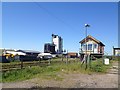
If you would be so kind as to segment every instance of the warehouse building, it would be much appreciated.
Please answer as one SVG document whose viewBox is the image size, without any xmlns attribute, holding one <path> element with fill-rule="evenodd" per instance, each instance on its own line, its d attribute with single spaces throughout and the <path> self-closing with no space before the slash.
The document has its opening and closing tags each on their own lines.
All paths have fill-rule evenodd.
<svg viewBox="0 0 120 90">
<path fill-rule="evenodd" d="M 55 44 L 47 43 L 45 43 L 44 46 L 44 53 L 48 53 L 55 54 L 56 53 L 55 50 Z"/>
</svg>

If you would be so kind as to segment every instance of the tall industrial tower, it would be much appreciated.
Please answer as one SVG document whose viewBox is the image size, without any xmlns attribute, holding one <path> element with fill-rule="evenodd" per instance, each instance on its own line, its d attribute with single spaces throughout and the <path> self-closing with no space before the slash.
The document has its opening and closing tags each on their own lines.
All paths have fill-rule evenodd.
<svg viewBox="0 0 120 90">
<path fill-rule="evenodd" d="M 55 44 L 55 49 L 56 53 L 61 54 L 63 50 L 63 40 L 60 36 L 52 34 L 52 43 Z"/>
</svg>

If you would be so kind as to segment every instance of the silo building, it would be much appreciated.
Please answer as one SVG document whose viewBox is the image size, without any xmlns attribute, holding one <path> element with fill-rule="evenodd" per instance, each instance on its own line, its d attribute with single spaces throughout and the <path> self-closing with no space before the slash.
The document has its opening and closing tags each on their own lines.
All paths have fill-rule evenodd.
<svg viewBox="0 0 120 90">
<path fill-rule="evenodd" d="M 63 50 L 63 40 L 60 36 L 52 34 L 52 42 L 55 46 L 55 51 L 57 54 L 61 54 Z"/>
</svg>

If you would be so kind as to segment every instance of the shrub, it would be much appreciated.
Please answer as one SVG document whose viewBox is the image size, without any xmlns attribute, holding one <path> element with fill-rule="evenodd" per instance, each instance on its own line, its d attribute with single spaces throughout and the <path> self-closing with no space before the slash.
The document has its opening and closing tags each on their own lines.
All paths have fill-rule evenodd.
<svg viewBox="0 0 120 90">
<path fill-rule="evenodd" d="M 100 58 L 100 60 L 94 61 L 92 62 L 90 70 L 94 72 L 106 72 L 108 67 L 111 65 L 106 66 L 108 65 L 103 64 L 103 62 Z"/>
</svg>

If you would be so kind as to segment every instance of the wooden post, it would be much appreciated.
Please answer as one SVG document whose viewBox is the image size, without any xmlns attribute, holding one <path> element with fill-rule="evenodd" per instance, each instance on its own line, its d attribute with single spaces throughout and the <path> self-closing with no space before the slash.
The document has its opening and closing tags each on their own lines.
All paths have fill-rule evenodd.
<svg viewBox="0 0 120 90">
<path fill-rule="evenodd" d="M 68 62 L 68 49 L 67 52 L 67 56 L 66 65 Z"/>
<path fill-rule="evenodd" d="M 102 55 L 103 65 L 104 63 L 104 59 L 106 58 Z"/>
<path fill-rule="evenodd" d="M 39 65 L 40 67 L 41 59 L 41 58 L 39 58 Z"/>
<path fill-rule="evenodd" d="M 84 63 L 86 59 L 86 55 L 84 53 L 83 58 L 81 64 L 81 68 Z"/>
<path fill-rule="evenodd" d="M 21 58 L 21 69 L 23 69 L 23 60 Z"/>
<path fill-rule="evenodd" d="M 8 66 L 9 70 L 10 72 L 10 68 L 11 64 L 9 62 L 9 68 Z"/>
<path fill-rule="evenodd" d="M 113 45 L 113 55 L 115 55 L 115 50 Z"/>
<path fill-rule="evenodd" d="M 63 52 L 62 54 L 62 62 L 63 60 Z"/>
<path fill-rule="evenodd" d="M 49 66 L 51 62 L 51 59 L 49 59 L 49 64 L 48 62 Z"/>
<path fill-rule="evenodd" d="M 91 69 L 91 65 L 92 55 L 90 55 L 89 66 Z"/>
<path fill-rule="evenodd" d="M 85 70 L 86 70 L 88 66 L 87 67 L 87 62 L 88 56 L 87 54 L 85 59 L 87 60 L 85 60 L 86 64 Z"/>
</svg>

